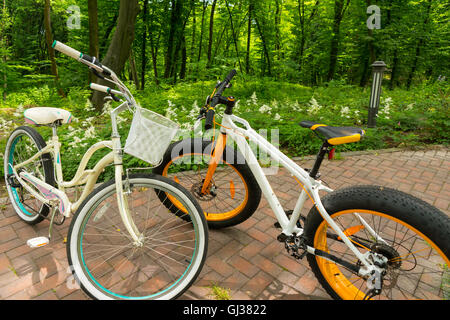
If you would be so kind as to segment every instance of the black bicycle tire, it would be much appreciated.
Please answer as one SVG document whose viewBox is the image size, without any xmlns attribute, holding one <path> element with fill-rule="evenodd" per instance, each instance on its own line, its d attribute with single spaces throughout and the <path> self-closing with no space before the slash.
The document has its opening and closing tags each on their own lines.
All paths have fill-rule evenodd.
<svg viewBox="0 0 450 320">
<path fill-rule="evenodd" d="M 261 198 L 262 192 L 254 176 L 245 160 L 240 152 L 230 147 L 228 147 L 224 150 L 223 159 L 241 175 L 248 187 L 248 199 L 246 204 L 239 214 L 236 215 L 229 219 L 217 221 L 208 220 L 208 215 L 205 213 L 209 228 L 214 229 L 219 229 L 237 225 L 245 221 L 251 217 L 258 208 Z M 153 169 L 153 173 L 162 175 L 165 167 L 172 161 L 173 157 L 177 157 L 185 155 L 185 151 L 190 150 L 187 152 L 195 152 L 201 143 L 202 153 L 209 156 L 215 143 L 210 140 L 196 139 L 185 139 L 171 144 L 166 152 L 160 165 Z M 164 198 L 165 204 L 171 211 L 174 207 L 168 199 Z"/>
<path fill-rule="evenodd" d="M 329 194 L 322 199 L 322 203 L 330 216 L 341 211 L 352 209 L 371 210 L 384 213 L 405 223 L 418 230 L 432 241 L 443 253 L 448 259 L 450 256 L 450 218 L 435 207 L 422 200 L 400 191 L 388 187 L 370 186 L 354 186 L 342 189 Z M 313 247 L 315 234 L 323 220 L 316 207 L 313 207 L 308 214 L 305 224 L 304 235 L 306 239 L 306 244 Z M 329 295 L 335 299 L 342 299 L 339 295 L 329 284 L 320 270 L 315 256 L 311 254 L 307 254 L 307 259 L 311 269 L 318 281 Z"/>
<path fill-rule="evenodd" d="M 6 162 L 9 156 L 9 149 L 12 139 L 16 139 L 18 132 L 22 131 L 32 139 L 36 145 L 39 151 L 46 147 L 46 144 L 42 136 L 38 133 L 36 129 L 28 126 L 20 126 L 13 131 L 10 135 L 7 141 L 6 146 L 4 162 L 5 180 L 6 185 L 8 185 L 8 181 L 6 181 L 7 173 Z M 54 187 L 56 185 L 54 173 L 54 169 L 52 159 L 50 153 L 46 153 L 41 156 L 45 177 L 45 182 L 50 185 Z M 42 205 L 40 212 L 36 216 L 35 220 L 26 220 L 19 216 L 23 221 L 31 225 L 34 225 L 44 220 L 50 211 L 48 206 Z M 11 202 L 15 201 L 10 195 Z M 7 194 L 10 194 L 9 189 Z"/>
</svg>

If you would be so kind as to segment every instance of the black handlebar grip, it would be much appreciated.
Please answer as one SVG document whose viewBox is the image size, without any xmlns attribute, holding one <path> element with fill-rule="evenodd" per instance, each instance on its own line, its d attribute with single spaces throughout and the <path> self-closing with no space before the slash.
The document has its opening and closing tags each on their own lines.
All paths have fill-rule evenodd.
<svg viewBox="0 0 450 320">
<path fill-rule="evenodd" d="M 82 57 L 80 57 L 84 60 L 94 64 L 95 65 L 101 68 L 102 68 L 102 73 L 106 76 L 110 76 L 111 74 L 109 71 L 104 69 L 103 66 L 97 58 L 93 57 L 90 56 L 86 54 L 82 54 Z"/>
<path fill-rule="evenodd" d="M 215 111 L 213 108 L 209 108 L 206 114 L 205 127 L 205 131 L 211 129 L 213 127 L 213 123 L 214 119 Z"/>
<path fill-rule="evenodd" d="M 230 83 L 233 78 L 237 73 L 237 72 L 234 68 L 227 76 L 225 79 L 225 81 L 227 84 Z"/>
</svg>

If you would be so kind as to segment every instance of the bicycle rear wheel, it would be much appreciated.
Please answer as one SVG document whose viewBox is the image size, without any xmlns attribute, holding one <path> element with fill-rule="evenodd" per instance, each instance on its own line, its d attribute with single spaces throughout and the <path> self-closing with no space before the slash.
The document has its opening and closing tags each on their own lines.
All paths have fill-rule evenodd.
<svg viewBox="0 0 450 320">
<path fill-rule="evenodd" d="M 407 194 L 390 188 L 371 186 L 359 186 L 342 189 L 327 195 L 322 201 L 327 212 L 362 253 L 373 252 L 387 258 L 387 263 L 383 267 L 386 272 L 382 279 L 382 292 L 375 299 L 409 300 L 414 299 L 450 299 L 450 272 L 449 268 L 450 246 L 450 222 L 449 217 L 425 202 Z M 333 298 L 354 300 L 367 298 L 367 280 L 340 266 L 319 256 L 308 255 L 308 261 L 312 270 L 323 287 Z M 326 252 L 357 266 L 361 263 L 325 221 L 314 207 L 310 212 L 305 223 L 305 235 L 308 245 Z M 384 241 L 375 238 L 360 218 L 364 220 Z"/>
<path fill-rule="evenodd" d="M 25 189 L 18 184 L 17 180 L 13 178 L 13 172 L 12 167 L 29 159 L 46 146 L 46 144 L 42 137 L 33 127 L 22 126 L 15 129 L 11 134 L 6 144 L 6 148 L 4 158 L 4 167 L 6 188 L 13 207 L 20 218 L 29 224 L 33 225 L 42 221 L 49 212 L 49 207 L 41 202 Z M 46 153 L 34 161 L 23 167 L 23 169 L 50 185 L 55 186 L 54 172 L 52 159 L 50 154 Z"/>
<path fill-rule="evenodd" d="M 126 201 L 135 225 L 143 237 L 143 246 L 135 245 L 123 224 L 117 205 L 116 189 L 114 181 L 103 184 L 90 195 L 79 208 L 72 221 L 69 231 L 67 253 L 70 265 L 83 290 L 94 299 L 174 299 L 186 291 L 195 280 L 200 272 L 206 258 L 208 239 L 207 225 L 200 207 L 188 192 L 175 183 L 161 176 L 140 174 L 130 176 L 128 181 L 124 181 Z M 190 219 L 186 221 L 173 214 L 162 204 L 157 195 L 163 192 L 175 198 L 187 209 Z"/>
</svg>

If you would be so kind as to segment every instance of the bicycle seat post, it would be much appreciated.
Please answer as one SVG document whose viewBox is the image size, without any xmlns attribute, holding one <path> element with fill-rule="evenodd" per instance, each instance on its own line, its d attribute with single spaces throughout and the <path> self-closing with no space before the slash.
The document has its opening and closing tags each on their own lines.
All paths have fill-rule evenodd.
<svg viewBox="0 0 450 320">
<path fill-rule="evenodd" d="M 318 171 L 320 167 L 325 156 L 329 151 L 330 144 L 325 140 L 322 145 L 316 158 L 313 168 L 310 172 L 309 176 L 315 179 L 319 178 L 318 173 Z"/>
</svg>

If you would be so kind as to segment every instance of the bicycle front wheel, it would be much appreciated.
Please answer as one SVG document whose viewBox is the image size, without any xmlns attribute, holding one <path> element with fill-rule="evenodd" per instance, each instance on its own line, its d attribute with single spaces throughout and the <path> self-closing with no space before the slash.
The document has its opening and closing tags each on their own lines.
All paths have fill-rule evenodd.
<svg viewBox="0 0 450 320">
<path fill-rule="evenodd" d="M 216 147 L 213 141 L 198 139 L 187 139 L 172 144 L 166 152 L 160 165 L 154 169 L 153 173 L 162 175 L 171 179 L 189 190 L 202 207 L 209 227 L 215 229 L 228 227 L 240 224 L 252 216 L 258 207 L 261 199 L 261 191 L 256 180 L 244 158 L 237 150 L 230 147 L 226 147 L 220 164 L 218 165 L 206 194 L 201 192 L 211 158 L 212 150 Z M 173 210 L 179 212 L 184 212 L 182 205 L 169 196 L 164 203 Z"/>
<path fill-rule="evenodd" d="M 381 294 L 375 296 L 374 299 L 411 300 L 450 299 L 450 272 L 449 268 L 450 246 L 450 218 L 424 201 L 394 189 L 372 186 L 358 186 L 339 190 L 328 195 L 321 201 L 330 216 L 351 240 L 362 254 L 376 254 L 385 258 L 387 262 L 381 265 L 384 271 Z M 308 255 L 308 261 L 318 280 L 329 294 L 336 299 L 356 300 L 368 298 L 367 280 L 341 266 L 319 256 Z M 310 212 L 305 223 L 305 234 L 308 245 L 326 252 L 357 266 L 362 266 L 359 261 L 322 217 L 314 207 Z"/>
<path fill-rule="evenodd" d="M 195 280 L 200 272 L 206 258 L 208 239 L 207 225 L 201 208 L 188 192 L 174 182 L 161 176 L 142 174 L 130 176 L 128 180 L 124 180 L 125 199 L 131 216 L 141 236 L 142 244 L 135 244 L 122 222 L 117 203 L 116 187 L 113 180 L 102 185 L 91 194 L 79 208 L 73 219 L 69 230 L 67 252 L 69 263 L 83 290 L 94 299 L 173 299 L 184 293 Z M 161 202 L 158 197 L 161 192 L 177 199 L 186 209 L 190 219 L 183 219 L 172 213 Z"/>
</svg>

